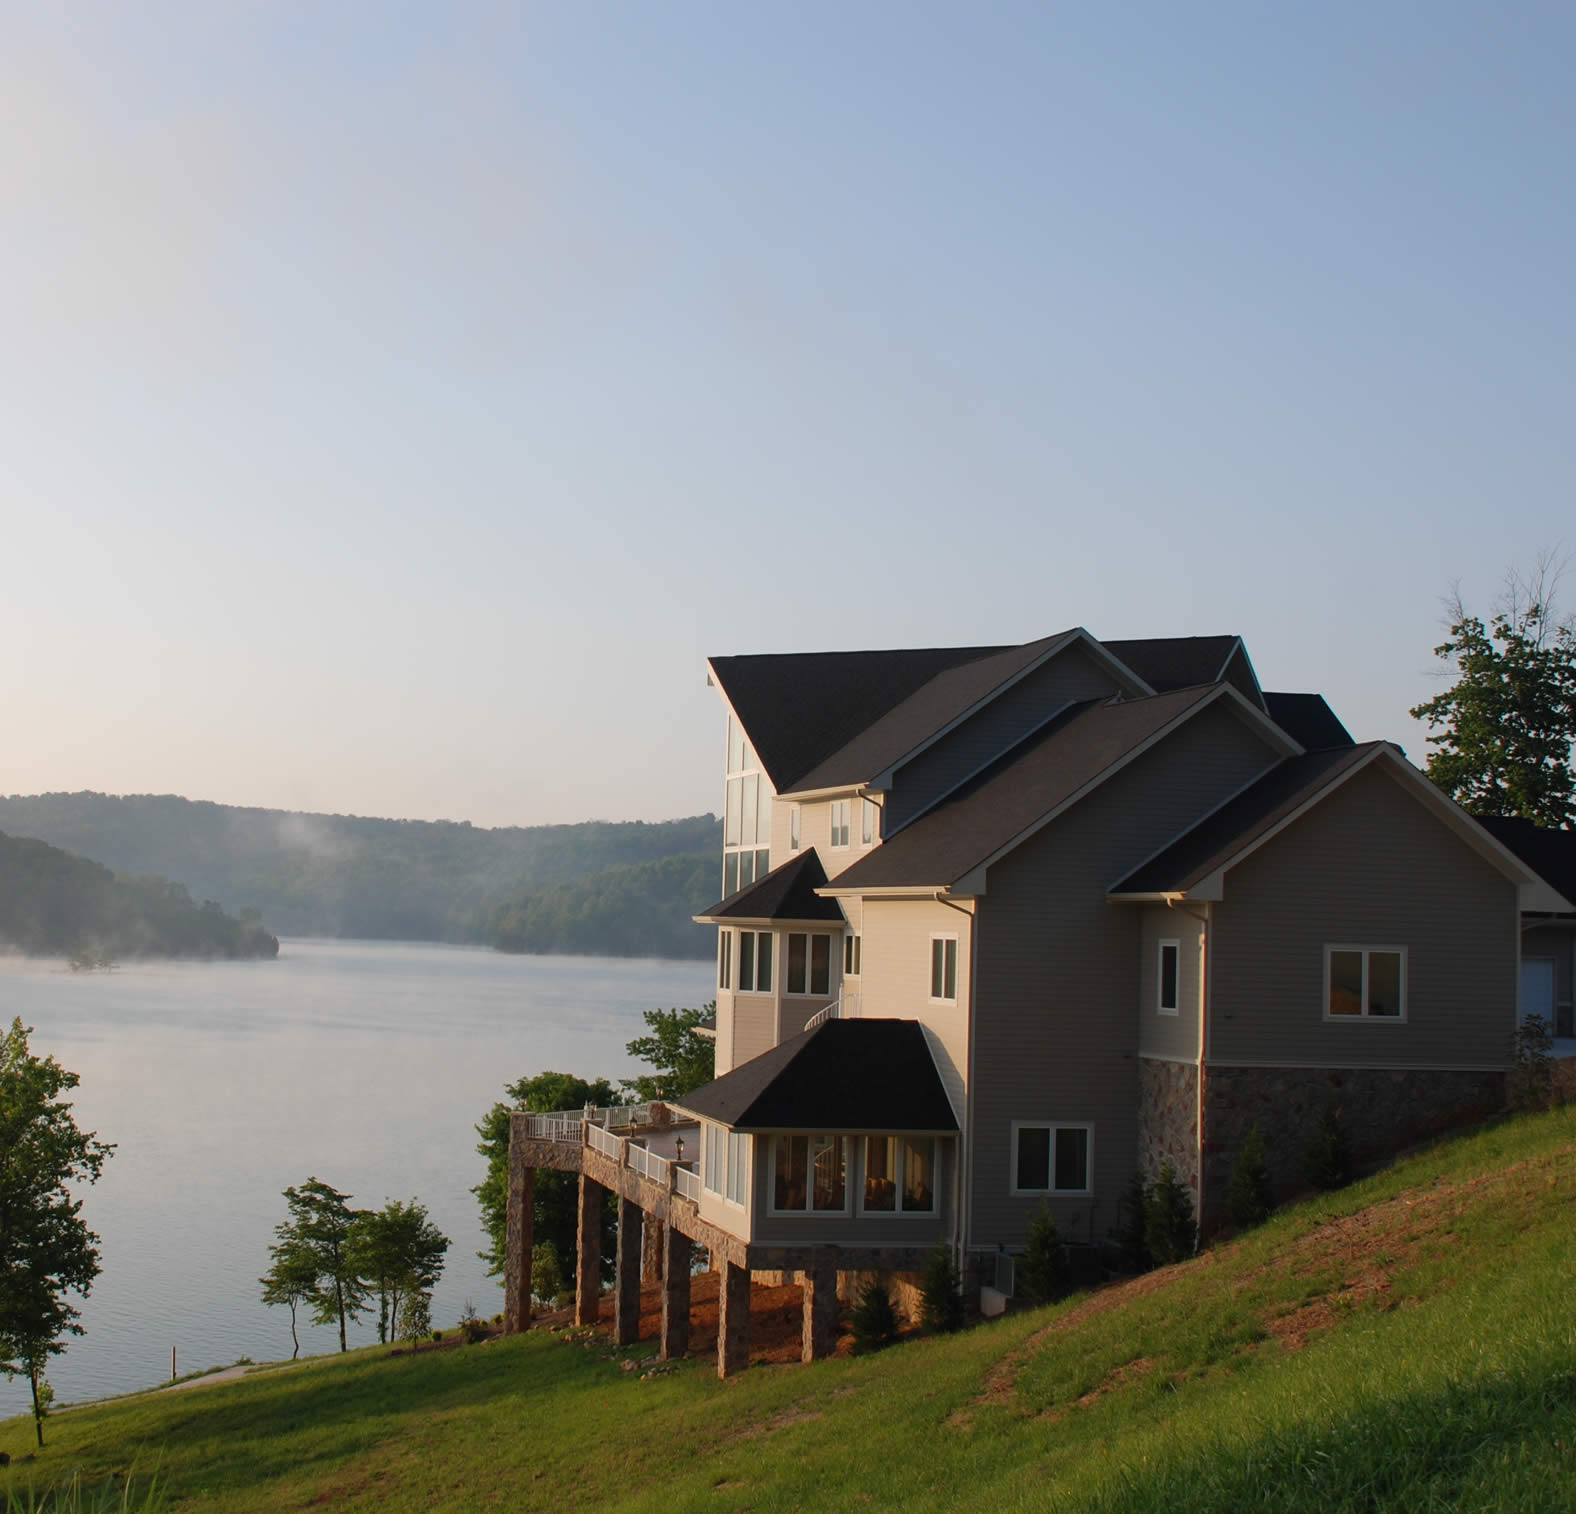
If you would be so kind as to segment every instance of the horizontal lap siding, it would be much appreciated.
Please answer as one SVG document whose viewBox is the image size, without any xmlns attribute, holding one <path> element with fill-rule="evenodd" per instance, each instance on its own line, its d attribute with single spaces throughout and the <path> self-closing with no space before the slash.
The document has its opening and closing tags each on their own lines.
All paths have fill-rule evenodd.
<svg viewBox="0 0 1576 1514">
<path fill-rule="evenodd" d="M 1576 964 L 1573 951 L 1576 947 L 1576 923 L 1531 927 L 1523 933 L 1521 952 L 1523 959 L 1540 957 L 1552 959 L 1555 965 L 1555 1025 L 1557 1034 L 1570 1035 L 1572 1030 L 1573 968 Z"/>
<path fill-rule="evenodd" d="M 1217 706 L 1200 714 L 1022 847 L 990 868 L 987 895 L 981 900 L 977 944 L 971 1245 L 1019 1244 L 1040 1200 L 1009 1195 L 1012 1120 L 1087 1121 L 1094 1123 L 1094 1214 L 1089 1198 L 1052 1201 L 1059 1226 L 1081 1239 L 1103 1236 L 1115 1222 L 1119 1194 L 1138 1162 L 1140 911 L 1105 900 L 1111 884 L 1278 759 L 1262 740 L 1226 709 Z"/>
<path fill-rule="evenodd" d="M 1497 1067 L 1506 1064 L 1517 999 L 1518 908 L 1515 886 L 1391 776 L 1370 766 L 1225 876 L 1223 900 L 1215 904 L 1211 936 L 1213 1001 L 1209 1009 L 1208 1059 L 1262 1065 L 1350 1067 L 1419 1066 Z M 1401 945 L 1407 948 L 1407 1022 L 1324 1020 L 1324 945 Z"/>
<path fill-rule="evenodd" d="M 735 995 L 733 1009 L 733 1066 L 736 1067 L 776 1046 L 777 1009 L 778 1001 L 774 995 L 751 995 Z"/>
<path fill-rule="evenodd" d="M 1139 989 L 1137 1004 L 1142 1052 L 1152 1056 L 1196 1062 L 1198 1053 L 1198 1011 L 1202 965 L 1202 921 L 1187 908 L 1160 906 L 1145 906 L 1140 910 Z M 1178 1011 L 1175 1015 L 1158 1013 L 1159 942 L 1165 939 L 1179 940 Z"/>
</svg>

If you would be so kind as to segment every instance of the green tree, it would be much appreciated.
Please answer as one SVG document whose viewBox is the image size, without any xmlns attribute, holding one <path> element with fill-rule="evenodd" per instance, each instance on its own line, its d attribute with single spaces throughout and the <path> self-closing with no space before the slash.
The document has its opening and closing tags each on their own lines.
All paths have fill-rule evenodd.
<svg viewBox="0 0 1576 1514">
<path fill-rule="evenodd" d="M 959 1271 L 950 1247 L 943 1242 L 930 1253 L 922 1275 L 921 1291 L 922 1295 L 921 1322 L 926 1330 L 937 1333 L 951 1333 L 961 1328 L 964 1321 L 964 1308 Z"/>
<path fill-rule="evenodd" d="M 1148 1251 L 1156 1266 L 1164 1266 L 1190 1258 L 1197 1246 L 1197 1233 L 1191 1195 L 1180 1179 L 1173 1165 L 1168 1161 L 1163 1165 L 1159 1176 L 1149 1191 L 1146 1207 L 1145 1240 Z"/>
<path fill-rule="evenodd" d="M 1352 1178 L 1352 1156 L 1348 1139 L 1335 1107 L 1325 1107 L 1318 1128 L 1304 1149 L 1304 1175 L 1312 1186 L 1325 1190 L 1333 1190 L 1345 1186 Z"/>
<path fill-rule="evenodd" d="M 350 1251 L 351 1234 L 360 1214 L 349 1207 L 349 1196 L 313 1177 L 299 1187 L 287 1187 L 284 1191 L 290 1218 L 276 1227 L 277 1242 L 269 1248 L 272 1265 L 264 1280 L 264 1288 L 273 1271 L 285 1264 L 312 1266 L 313 1282 L 309 1298 L 314 1320 L 322 1324 L 338 1324 L 341 1351 L 347 1350 L 346 1321 L 356 1319 L 367 1304 L 368 1292 L 356 1271 Z"/>
<path fill-rule="evenodd" d="M 716 1014 L 715 999 L 702 1008 L 677 1008 L 647 1011 L 643 1016 L 649 1033 L 626 1044 L 626 1053 L 656 1068 L 655 1074 L 623 1080 L 622 1087 L 638 1101 L 677 1098 L 715 1079 L 715 1041 L 698 1033 L 697 1027 Z"/>
<path fill-rule="evenodd" d="M 1431 729 L 1425 772 L 1441 789 L 1476 815 L 1521 817 L 1552 828 L 1569 827 L 1576 819 L 1576 777 L 1571 758 L 1576 735 L 1576 623 L 1555 619 L 1551 602 L 1561 569 L 1546 552 L 1529 578 L 1511 572 L 1490 622 L 1468 613 L 1457 593 L 1449 600 L 1449 633 L 1434 654 L 1453 668 L 1457 677 L 1451 687 L 1409 711 Z"/>
<path fill-rule="evenodd" d="M 416 1350 L 421 1342 L 431 1331 L 430 1295 L 411 1279 L 400 1294 L 401 1301 L 399 1313 L 397 1317 L 399 1338 L 408 1341 L 412 1350 Z"/>
<path fill-rule="evenodd" d="M 1262 1223 L 1274 1208 L 1274 1195 L 1263 1140 L 1256 1123 L 1250 1128 L 1238 1152 L 1230 1178 L 1227 1195 L 1227 1210 L 1233 1222 L 1238 1226 L 1247 1227 Z"/>
<path fill-rule="evenodd" d="M 1154 1264 L 1146 1239 L 1146 1232 L 1150 1187 L 1141 1171 L 1134 1170 L 1118 1202 L 1118 1217 L 1113 1233 L 1119 1247 L 1123 1266 L 1128 1272 L 1136 1274 L 1148 1271 Z"/>
<path fill-rule="evenodd" d="M 311 1302 L 315 1295 L 318 1278 L 316 1259 L 302 1246 L 292 1243 L 271 1246 L 272 1265 L 259 1281 L 262 1288 L 262 1301 L 267 1305 L 283 1305 L 289 1308 L 293 1346 L 292 1361 L 299 1355 L 299 1341 L 297 1329 L 297 1311 L 302 1304 Z"/>
<path fill-rule="evenodd" d="M 1019 1293 L 1031 1304 L 1044 1304 L 1062 1300 L 1071 1290 L 1071 1271 L 1066 1249 L 1048 1204 L 1044 1200 L 1029 1224 L 1024 1251 L 1015 1266 L 1015 1282 Z"/>
<path fill-rule="evenodd" d="M 60 1066 L 53 1057 L 39 1058 L 30 1051 L 27 1038 L 32 1032 L 17 1018 L 0 1041 L 0 1367 L 8 1376 L 25 1375 L 30 1383 L 38 1445 L 43 1446 L 43 1422 L 51 1395 L 43 1373 L 49 1357 L 64 1351 L 64 1335 L 82 1335 L 78 1310 L 67 1301 L 67 1294 L 86 1296 L 100 1271 L 98 1239 L 81 1217 L 82 1200 L 73 1196 L 74 1188 L 95 1183 L 114 1147 L 79 1129 L 62 1094 L 78 1086 L 78 1076 Z"/>
<path fill-rule="evenodd" d="M 899 1322 L 884 1273 L 878 1274 L 867 1282 L 861 1291 L 851 1317 L 855 1354 L 864 1354 L 882 1349 L 897 1338 Z"/>
<path fill-rule="evenodd" d="M 426 1208 L 414 1197 L 408 1204 L 397 1200 L 387 1201 L 383 1209 L 358 1213 L 347 1237 L 347 1263 L 363 1285 L 379 1299 L 379 1342 L 387 1342 L 390 1328 L 400 1320 L 403 1298 L 412 1290 L 429 1293 L 442 1271 L 449 1240 L 430 1220 Z"/>
</svg>

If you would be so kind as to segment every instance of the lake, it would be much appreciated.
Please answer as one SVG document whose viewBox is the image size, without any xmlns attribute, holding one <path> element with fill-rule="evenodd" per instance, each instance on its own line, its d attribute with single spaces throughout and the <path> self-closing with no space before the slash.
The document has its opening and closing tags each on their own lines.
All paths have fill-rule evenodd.
<svg viewBox="0 0 1576 1514">
<path fill-rule="evenodd" d="M 485 1244 L 472 1189 L 484 1175 L 473 1126 L 515 1078 L 547 1069 L 617 1078 L 641 1070 L 623 1051 L 649 1009 L 702 1004 L 714 997 L 710 962 L 507 956 L 480 949 L 404 943 L 286 940 L 273 963 L 136 963 L 105 973 L 72 973 L 63 962 L 0 958 L 0 1016 L 35 1027 L 30 1048 L 81 1075 L 75 1099 L 78 1124 L 119 1146 L 98 1184 L 83 1191 L 85 1221 L 100 1235 L 102 1272 L 81 1309 L 84 1328 L 48 1373 L 62 1402 L 123 1392 L 168 1379 L 172 1345 L 182 1374 L 250 1356 L 259 1361 L 290 1356 L 289 1311 L 265 1308 L 257 1298 L 275 1225 L 286 1217 L 282 1190 L 315 1175 L 370 1207 L 418 1196 L 452 1244 L 433 1302 L 434 1324 L 450 1325 L 469 1301 L 485 1317 L 502 1310 L 502 1291 L 474 1254 Z M 28 1407 L 26 1381 L 0 1379 L 0 1419 Z M 302 1355 L 336 1349 L 337 1331 L 302 1322 Z M 353 1329 L 352 1345 L 376 1340 L 376 1312 Z"/>
</svg>

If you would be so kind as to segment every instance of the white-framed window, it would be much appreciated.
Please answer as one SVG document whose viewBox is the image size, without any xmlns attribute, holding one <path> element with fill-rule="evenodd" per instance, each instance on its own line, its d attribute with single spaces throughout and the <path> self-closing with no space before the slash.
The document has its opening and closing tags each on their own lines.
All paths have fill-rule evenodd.
<svg viewBox="0 0 1576 1514">
<path fill-rule="evenodd" d="M 872 1135 L 865 1137 L 860 1212 L 867 1215 L 934 1215 L 937 1211 L 937 1142 L 933 1136 Z"/>
<path fill-rule="evenodd" d="M 750 1160 L 749 1135 L 709 1123 L 704 1126 L 705 1151 L 702 1182 L 707 1190 L 741 1207 L 745 1206 L 749 1180 Z"/>
<path fill-rule="evenodd" d="M 1012 1125 L 1012 1144 L 1010 1193 L 1017 1194 L 1086 1195 L 1092 1193 L 1093 1125 L 1089 1123 L 1014 1121 Z"/>
<path fill-rule="evenodd" d="M 1157 971 L 1157 996 L 1156 1009 L 1159 1014 L 1178 1015 L 1180 998 L 1180 939 L 1163 939 L 1158 942 Z"/>
<path fill-rule="evenodd" d="M 763 878 L 769 870 L 772 787 L 751 744 L 735 716 L 728 716 L 727 772 L 725 796 L 725 837 L 723 891 L 725 898 Z"/>
<path fill-rule="evenodd" d="M 873 845 L 879 834 L 879 824 L 877 816 L 878 807 L 874 802 L 867 798 L 861 801 L 861 843 L 867 847 Z"/>
<path fill-rule="evenodd" d="M 1403 1023 L 1406 1018 L 1407 947 L 1402 946 L 1370 946 L 1327 944 L 1324 949 L 1324 1018 L 1328 1020 L 1371 1018 Z"/>
<path fill-rule="evenodd" d="M 790 807 L 789 818 L 789 844 L 791 850 L 798 851 L 801 846 L 801 808 L 797 804 Z"/>
<path fill-rule="evenodd" d="M 861 975 L 862 937 L 857 934 L 849 934 L 844 936 L 843 949 L 843 972 L 845 977 L 857 977 Z"/>
<path fill-rule="evenodd" d="M 835 849 L 847 848 L 850 844 L 850 824 L 851 802 L 846 799 L 833 801 L 829 806 L 830 832 L 830 846 Z"/>
<path fill-rule="evenodd" d="M 830 996 L 831 935 L 790 932 L 787 936 L 785 963 L 785 992 L 791 995 Z"/>
<path fill-rule="evenodd" d="M 933 1002 L 955 1002 L 957 998 L 957 936 L 938 936 L 931 937 L 931 975 L 930 998 Z"/>
<path fill-rule="evenodd" d="M 731 989 L 732 930 L 723 929 L 719 931 L 718 986 L 722 989 Z"/>
<path fill-rule="evenodd" d="M 772 1159 L 769 1211 L 775 1213 L 848 1214 L 850 1195 L 847 1168 L 847 1139 L 833 1134 L 781 1135 L 772 1136 Z"/>
<path fill-rule="evenodd" d="M 773 936 L 771 932 L 740 931 L 739 935 L 737 992 L 770 993 L 774 991 L 773 967 Z"/>
</svg>

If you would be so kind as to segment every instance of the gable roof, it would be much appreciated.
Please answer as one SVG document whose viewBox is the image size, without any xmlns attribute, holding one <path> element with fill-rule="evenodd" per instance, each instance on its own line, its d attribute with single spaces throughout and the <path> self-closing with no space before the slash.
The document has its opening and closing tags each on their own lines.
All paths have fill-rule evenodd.
<svg viewBox="0 0 1576 1514">
<path fill-rule="evenodd" d="M 792 858 L 752 884 L 721 900 L 693 918 L 700 924 L 728 920 L 776 920 L 844 922 L 844 913 L 835 900 L 822 897 L 814 891 L 828 881 L 818 853 L 812 848 Z"/>
<path fill-rule="evenodd" d="M 1234 634 L 1196 637 L 1153 638 L 1103 641 L 1102 645 L 1159 692 L 1167 692 L 1190 686 L 1217 682 L 1242 639 Z"/>
<path fill-rule="evenodd" d="M 741 1130 L 870 1131 L 953 1132 L 958 1126 L 920 1023 L 897 1019 L 832 1019 L 809 1031 L 794 1036 L 671 1104 L 693 1115 Z"/>
<path fill-rule="evenodd" d="M 1313 693 L 1265 692 L 1264 697 L 1268 713 L 1275 722 L 1309 751 L 1353 746 L 1353 738 L 1321 695 Z"/>
<path fill-rule="evenodd" d="M 1477 817 L 1479 824 L 1538 874 L 1542 879 L 1570 901 L 1576 901 L 1576 831 L 1550 829 L 1518 817 Z"/>
</svg>

